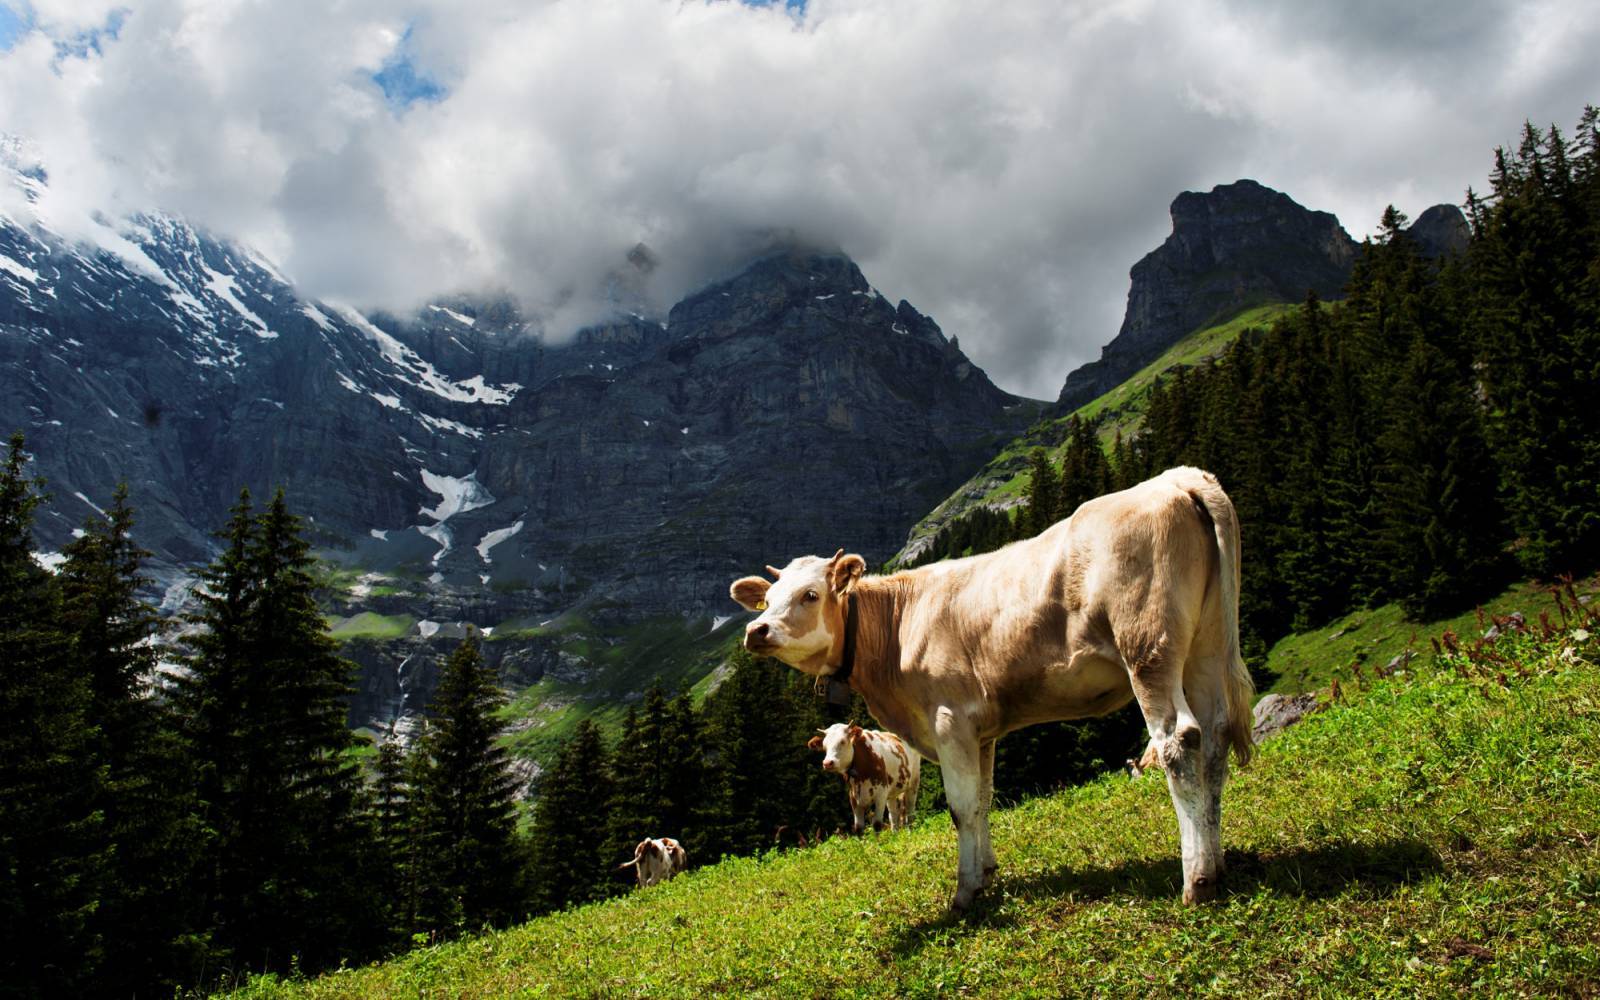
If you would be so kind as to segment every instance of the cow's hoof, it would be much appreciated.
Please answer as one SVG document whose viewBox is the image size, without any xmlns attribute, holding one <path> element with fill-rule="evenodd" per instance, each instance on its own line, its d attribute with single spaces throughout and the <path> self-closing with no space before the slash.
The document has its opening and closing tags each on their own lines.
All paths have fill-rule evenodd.
<svg viewBox="0 0 1600 1000">
<path fill-rule="evenodd" d="M 1219 879 L 1215 877 L 1202 876 L 1195 879 L 1192 883 L 1185 886 L 1183 897 L 1185 904 L 1194 905 L 1210 902 L 1216 899 L 1219 891 Z"/>
<path fill-rule="evenodd" d="M 980 890 L 963 888 L 956 892 L 949 906 L 949 914 L 953 917 L 962 917 L 972 909 L 977 899 Z"/>
</svg>

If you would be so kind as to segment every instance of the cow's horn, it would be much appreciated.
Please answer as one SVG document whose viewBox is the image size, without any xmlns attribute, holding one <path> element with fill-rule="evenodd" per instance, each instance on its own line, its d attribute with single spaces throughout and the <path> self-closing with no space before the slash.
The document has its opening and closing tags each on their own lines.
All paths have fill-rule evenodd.
<svg viewBox="0 0 1600 1000">
<path fill-rule="evenodd" d="M 779 579 L 781 575 L 779 570 L 769 564 L 765 568 L 768 573 L 775 579 Z"/>
<path fill-rule="evenodd" d="M 830 560 L 830 563 L 837 562 L 838 559 L 844 554 L 845 550 L 844 548 L 840 548 Z"/>
</svg>

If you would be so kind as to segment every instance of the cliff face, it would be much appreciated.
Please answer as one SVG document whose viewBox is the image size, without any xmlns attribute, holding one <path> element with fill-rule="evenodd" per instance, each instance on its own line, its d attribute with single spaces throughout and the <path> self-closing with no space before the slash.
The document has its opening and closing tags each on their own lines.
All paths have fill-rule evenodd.
<svg viewBox="0 0 1600 1000">
<path fill-rule="evenodd" d="M 1310 289 L 1325 298 L 1337 298 L 1348 277 L 1359 248 L 1330 213 L 1306 210 L 1287 196 L 1247 179 L 1203 193 L 1184 192 L 1171 203 L 1172 233 L 1163 244 L 1133 266 L 1126 315 L 1117 336 L 1103 348 L 1101 358 L 1070 373 L 1057 402 L 1057 411 L 1066 413 L 1112 389 L 1193 330 L 1252 305 L 1272 301 L 1300 301 Z"/>
</svg>

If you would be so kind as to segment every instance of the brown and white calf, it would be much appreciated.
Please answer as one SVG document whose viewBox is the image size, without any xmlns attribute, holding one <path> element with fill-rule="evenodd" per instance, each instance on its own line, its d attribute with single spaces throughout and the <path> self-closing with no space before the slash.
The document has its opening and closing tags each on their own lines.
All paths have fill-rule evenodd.
<svg viewBox="0 0 1600 1000">
<path fill-rule="evenodd" d="M 959 838 L 959 875 L 951 908 L 963 910 L 993 881 L 996 865 L 988 824 L 996 741 L 1009 732 L 1037 723 L 1102 715 L 1137 699 L 1151 737 L 1144 761 L 1165 770 L 1179 825 L 1186 902 L 1213 898 L 1224 864 L 1220 838 L 1220 802 L 1230 746 L 1242 764 L 1249 759 L 1252 687 L 1238 641 L 1239 535 L 1234 507 L 1213 475 L 1179 467 L 1122 492 L 1091 500 L 1038 536 L 993 552 L 871 578 L 859 554 L 796 558 L 768 580 L 750 576 L 732 583 L 732 598 L 760 615 L 746 627 L 745 646 L 818 677 L 842 678 L 863 696 L 875 718 L 939 765 Z"/>
<path fill-rule="evenodd" d="M 840 775 L 844 779 L 853 816 L 852 832 L 861 833 L 869 824 L 876 828 L 887 822 L 891 830 L 905 828 L 911 820 L 920 786 L 920 755 L 892 733 L 863 729 L 856 724 L 835 723 L 812 738 L 807 745 L 811 750 L 823 752 L 822 770 Z"/>
<path fill-rule="evenodd" d="M 633 860 L 620 865 L 619 869 L 634 867 L 638 885 L 642 887 L 648 887 L 671 878 L 686 869 L 687 863 L 686 852 L 674 838 L 646 838 L 636 846 Z"/>
</svg>

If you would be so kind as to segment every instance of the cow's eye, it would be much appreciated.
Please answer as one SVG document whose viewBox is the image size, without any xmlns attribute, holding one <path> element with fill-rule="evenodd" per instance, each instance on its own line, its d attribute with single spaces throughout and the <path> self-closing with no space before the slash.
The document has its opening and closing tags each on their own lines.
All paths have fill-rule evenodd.
<svg viewBox="0 0 1600 1000">
<path fill-rule="evenodd" d="M 808 590 L 805 595 L 805 600 L 808 602 L 814 602 L 819 600 L 819 594 L 814 590 Z"/>
</svg>

